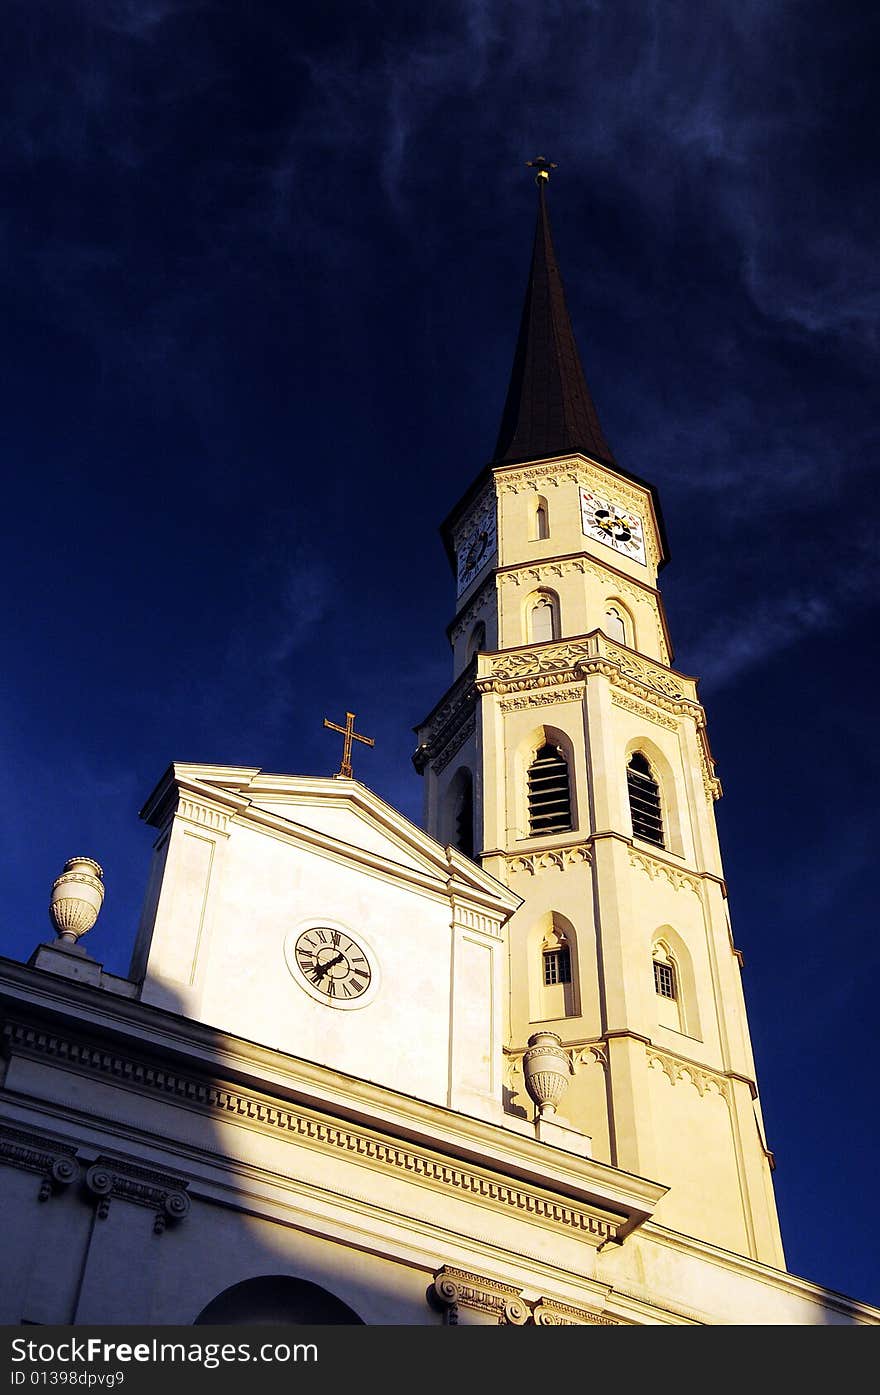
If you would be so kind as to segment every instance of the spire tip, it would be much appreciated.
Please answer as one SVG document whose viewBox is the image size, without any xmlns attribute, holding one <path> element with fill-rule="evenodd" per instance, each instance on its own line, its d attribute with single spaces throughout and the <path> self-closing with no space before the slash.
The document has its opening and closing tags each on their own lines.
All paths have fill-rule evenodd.
<svg viewBox="0 0 880 1395">
<path fill-rule="evenodd" d="M 550 170 L 557 168 L 557 163 L 548 160 L 543 156 L 539 156 L 534 159 L 526 162 L 527 167 L 536 169 L 535 182 L 539 188 L 549 180 L 550 176 Z"/>
</svg>

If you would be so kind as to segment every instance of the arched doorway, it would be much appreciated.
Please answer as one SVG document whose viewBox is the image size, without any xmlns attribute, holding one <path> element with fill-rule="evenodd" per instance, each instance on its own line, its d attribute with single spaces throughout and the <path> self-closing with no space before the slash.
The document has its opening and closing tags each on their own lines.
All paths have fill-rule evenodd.
<svg viewBox="0 0 880 1395">
<path fill-rule="evenodd" d="M 363 1325 L 362 1319 L 343 1301 L 327 1290 L 309 1281 L 288 1276 L 262 1276 L 240 1282 L 224 1290 L 205 1307 L 195 1320 L 194 1325 L 290 1324 L 298 1325 Z"/>
</svg>

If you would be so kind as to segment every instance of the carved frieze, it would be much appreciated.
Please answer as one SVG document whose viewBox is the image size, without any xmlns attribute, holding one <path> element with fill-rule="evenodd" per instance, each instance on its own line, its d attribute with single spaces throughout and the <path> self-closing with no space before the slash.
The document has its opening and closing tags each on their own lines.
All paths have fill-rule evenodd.
<svg viewBox="0 0 880 1395">
<path fill-rule="evenodd" d="M 670 711 L 694 714 L 700 712 L 694 680 L 674 672 L 664 666 L 614 643 L 599 632 L 593 632 L 582 639 L 541 645 L 482 656 L 480 661 L 476 686 L 479 690 L 505 693 L 525 687 L 533 687 L 543 679 L 549 682 L 569 681 L 572 670 L 578 677 L 601 671 L 619 688 L 640 695 Z"/>
<path fill-rule="evenodd" d="M 563 703 L 583 701 L 585 691 L 582 684 L 563 686 L 526 694 L 516 697 L 502 700 L 499 704 L 500 710 L 506 713 L 530 708 L 541 707 Z"/>
<path fill-rule="evenodd" d="M 525 873 L 533 877 L 539 871 L 550 869 L 562 871 L 569 867 L 590 864 L 592 855 L 589 844 L 584 843 L 560 848 L 548 848 L 532 853 L 526 853 L 508 856 L 506 860 L 510 874 Z"/>
<path fill-rule="evenodd" d="M 578 484 L 586 483 L 588 478 L 586 462 L 572 459 L 545 465 L 535 465 L 522 469 L 507 471 L 497 476 L 499 492 L 516 494 L 524 490 L 538 491 L 539 487 L 547 485 L 555 488 L 564 483 L 571 482 Z"/>
<path fill-rule="evenodd" d="M 639 701 L 625 693 L 614 691 L 611 695 L 611 700 L 613 704 L 638 716 L 642 719 L 653 723 L 673 732 L 678 731 L 678 723 L 664 712 Z"/>
</svg>

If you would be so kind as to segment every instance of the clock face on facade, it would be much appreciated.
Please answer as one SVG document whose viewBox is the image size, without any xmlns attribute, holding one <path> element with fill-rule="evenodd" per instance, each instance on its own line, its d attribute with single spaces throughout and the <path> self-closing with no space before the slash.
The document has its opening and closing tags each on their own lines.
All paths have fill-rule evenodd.
<svg viewBox="0 0 880 1395">
<path fill-rule="evenodd" d="M 285 946 L 285 956 L 292 975 L 309 994 L 318 1001 L 337 1007 L 361 1007 L 374 996 L 378 981 L 376 964 L 372 955 L 361 942 L 341 927 L 325 925 L 310 925 L 289 934 Z"/>
<path fill-rule="evenodd" d="M 459 543 L 457 554 L 458 595 L 462 594 L 495 554 L 496 550 L 496 524 L 494 506 L 471 524 Z"/>
<path fill-rule="evenodd" d="M 626 510 L 589 488 L 582 487 L 580 491 L 582 522 L 582 528 L 585 535 L 610 547 L 618 553 L 632 558 L 646 566 L 645 545 L 643 523 L 639 515 L 630 510 Z"/>
</svg>

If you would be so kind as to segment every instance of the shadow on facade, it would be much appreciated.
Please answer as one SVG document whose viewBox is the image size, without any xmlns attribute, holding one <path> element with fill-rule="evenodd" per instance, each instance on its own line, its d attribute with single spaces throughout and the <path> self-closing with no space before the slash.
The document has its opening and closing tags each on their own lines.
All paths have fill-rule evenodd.
<svg viewBox="0 0 880 1395">
<path fill-rule="evenodd" d="M 314 1159 L 291 1124 L 301 1107 L 265 1082 L 200 1071 L 173 1038 L 187 1022 L 167 1009 L 145 1009 L 150 1022 L 138 1022 L 138 1005 L 130 1002 L 111 1027 L 100 1011 L 111 995 L 70 985 L 49 974 L 45 1000 L 36 1008 L 37 994 L 20 992 L 22 974 L 45 974 L 0 960 L 0 1005 L 5 1045 L 0 1073 L 0 1171 L 4 1192 L 6 1263 L 0 1276 L 0 1322 L 8 1324 L 287 1325 L 438 1324 L 443 1318 L 425 1299 L 434 1272 L 396 1261 L 393 1244 L 374 1240 L 373 1205 L 382 1213 L 382 1179 L 365 1163 L 357 1178 L 357 1199 L 335 1193 L 331 1177 L 316 1180 Z M 207 1029 L 220 1051 L 235 1041 Z M 310 1180 L 297 1175 L 308 1161 Z M 386 1211 L 385 1232 L 394 1223 Z"/>
</svg>

